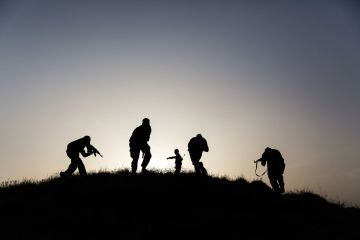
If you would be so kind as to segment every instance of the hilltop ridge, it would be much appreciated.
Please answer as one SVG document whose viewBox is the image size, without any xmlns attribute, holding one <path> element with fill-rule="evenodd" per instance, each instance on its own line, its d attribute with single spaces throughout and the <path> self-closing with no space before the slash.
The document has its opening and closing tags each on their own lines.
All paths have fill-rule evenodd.
<svg viewBox="0 0 360 240">
<path fill-rule="evenodd" d="M 74 176 L 66 179 L 54 178 L 38 182 L 25 182 L 0 188 L 0 204 L 1 218 L 0 223 L 2 235 L 14 239 L 111 239 L 115 238 L 134 239 L 196 239 L 214 238 L 233 239 L 262 239 L 272 237 L 283 239 L 316 239 L 360 239 L 357 223 L 360 218 L 360 210 L 356 208 L 349 208 L 328 201 L 324 198 L 310 192 L 288 193 L 281 195 L 276 194 L 264 183 L 260 181 L 250 182 L 242 178 L 234 180 L 210 176 L 206 177 L 187 173 L 176 175 L 171 173 L 153 172 L 133 175 L 126 170 L 110 173 L 94 173 L 84 177 Z"/>
</svg>

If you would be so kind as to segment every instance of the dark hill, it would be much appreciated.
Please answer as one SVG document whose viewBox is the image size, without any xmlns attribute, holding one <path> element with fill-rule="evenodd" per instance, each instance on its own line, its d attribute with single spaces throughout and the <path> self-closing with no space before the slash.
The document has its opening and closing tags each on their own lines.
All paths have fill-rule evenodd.
<svg viewBox="0 0 360 240">
<path fill-rule="evenodd" d="M 190 174 L 173 175 L 169 173 L 152 173 L 145 175 L 132 175 L 128 171 L 92 174 L 86 177 L 75 176 L 67 179 L 55 178 L 36 183 L 27 182 L 0 188 L 1 239 L 196 239 L 266 239 L 270 238 L 275 239 L 360 239 L 360 232 L 359 228 L 360 212 L 359 208 L 347 208 L 341 205 L 331 203 L 319 196 L 308 192 L 279 195 L 274 194 L 269 187 L 260 181 L 248 182 L 243 179 L 232 181 L 224 178 L 208 177 L 201 177 Z"/>
</svg>

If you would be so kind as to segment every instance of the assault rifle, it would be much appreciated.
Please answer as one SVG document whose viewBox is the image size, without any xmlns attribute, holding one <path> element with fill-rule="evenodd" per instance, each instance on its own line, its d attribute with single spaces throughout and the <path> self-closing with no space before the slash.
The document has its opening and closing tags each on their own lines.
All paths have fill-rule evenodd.
<svg viewBox="0 0 360 240">
<path fill-rule="evenodd" d="M 91 150 L 95 157 L 96 157 L 97 154 L 103 158 L 103 155 L 93 146 L 91 146 Z"/>
</svg>

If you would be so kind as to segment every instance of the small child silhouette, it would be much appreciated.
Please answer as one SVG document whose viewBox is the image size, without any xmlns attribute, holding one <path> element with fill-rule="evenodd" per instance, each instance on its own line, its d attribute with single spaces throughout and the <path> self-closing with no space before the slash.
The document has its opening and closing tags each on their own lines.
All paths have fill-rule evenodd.
<svg viewBox="0 0 360 240">
<path fill-rule="evenodd" d="M 183 157 L 181 157 L 180 153 L 179 155 L 179 150 L 177 149 L 174 150 L 175 156 L 168 157 L 167 159 L 175 159 L 175 174 L 179 174 L 181 170 L 182 163 Z"/>
</svg>

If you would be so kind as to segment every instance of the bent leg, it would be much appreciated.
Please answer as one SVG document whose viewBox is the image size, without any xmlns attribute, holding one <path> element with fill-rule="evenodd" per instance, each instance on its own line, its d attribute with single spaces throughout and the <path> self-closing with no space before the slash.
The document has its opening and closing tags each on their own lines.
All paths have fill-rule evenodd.
<svg viewBox="0 0 360 240">
<path fill-rule="evenodd" d="M 132 159 L 133 159 L 131 163 L 132 173 L 136 173 L 137 169 L 138 160 L 140 152 L 140 149 L 138 148 L 133 148 L 135 147 L 131 148 L 130 149 L 130 155 Z"/>
<path fill-rule="evenodd" d="M 283 175 L 281 174 L 279 174 L 278 178 L 278 182 L 279 186 L 280 190 L 279 188 L 280 193 L 284 193 L 285 192 L 284 183 Z"/>
<path fill-rule="evenodd" d="M 141 149 L 144 154 L 144 156 L 143 161 L 141 165 L 144 171 L 145 168 L 146 170 L 146 168 L 149 163 L 152 156 L 150 150 L 150 146 L 147 144 Z"/>
<path fill-rule="evenodd" d="M 66 171 L 60 173 L 61 176 L 69 176 L 73 174 L 76 170 L 78 166 L 77 163 L 79 159 L 81 161 L 78 155 L 79 154 L 75 152 L 70 150 L 67 150 L 67 156 L 70 158 L 71 162 Z"/>
<path fill-rule="evenodd" d="M 180 163 L 176 163 L 175 168 L 175 174 L 179 174 L 181 171 L 182 164 Z"/>
<path fill-rule="evenodd" d="M 67 170 L 63 172 L 63 175 L 68 176 L 72 175 L 76 170 L 77 168 L 77 164 L 72 161 L 69 166 Z"/>
<path fill-rule="evenodd" d="M 77 164 L 77 165 L 79 172 L 80 175 L 83 176 L 87 175 L 87 173 L 84 165 L 81 159 L 79 157 Z"/>
<path fill-rule="evenodd" d="M 204 175 L 208 175 L 207 171 L 204 166 L 202 162 L 200 162 L 198 163 L 199 167 L 200 173 Z"/>
<path fill-rule="evenodd" d="M 200 168 L 199 163 L 201 156 L 202 155 L 200 155 L 195 152 L 189 151 L 190 157 L 193 165 L 195 169 L 195 173 L 198 174 L 202 173 L 201 172 L 201 166 Z"/>
<path fill-rule="evenodd" d="M 199 162 L 193 162 L 193 163 L 195 170 L 196 174 L 201 174 L 202 170 Z"/>
<path fill-rule="evenodd" d="M 268 175 L 270 183 L 274 192 L 279 192 L 279 188 L 276 176 L 273 173 L 269 172 L 268 171 Z"/>
</svg>

